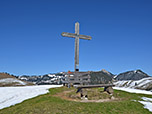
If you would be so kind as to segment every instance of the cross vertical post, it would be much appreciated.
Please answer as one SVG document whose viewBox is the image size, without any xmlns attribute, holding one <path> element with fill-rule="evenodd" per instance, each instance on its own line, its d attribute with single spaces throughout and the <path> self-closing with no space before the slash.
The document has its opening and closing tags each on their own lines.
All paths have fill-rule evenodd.
<svg viewBox="0 0 152 114">
<path fill-rule="evenodd" d="M 75 23 L 75 33 L 77 36 L 75 38 L 75 72 L 79 71 L 79 23 L 77 23 L 79 22 Z"/>
</svg>

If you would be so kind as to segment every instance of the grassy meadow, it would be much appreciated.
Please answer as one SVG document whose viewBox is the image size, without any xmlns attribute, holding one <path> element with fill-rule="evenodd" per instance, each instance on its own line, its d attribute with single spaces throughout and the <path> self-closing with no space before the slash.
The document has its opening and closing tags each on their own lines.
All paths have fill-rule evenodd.
<svg viewBox="0 0 152 114">
<path fill-rule="evenodd" d="M 147 97 L 152 98 L 152 95 L 147 95 L 131 93 L 126 92 L 122 91 L 114 90 L 114 97 L 118 99 L 113 101 L 96 103 L 94 102 L 81 102 L 69 100 L 65 99 L 65 98 L 74 94 L 75 94 L 75 88 L 71 88 L 69 89 L 65 87 L 61 87 L 59 88 L 52 88 L 49 90 L 50 92 L 44 95 L 39 96 L 31 99 L 26 100 L 23 102 L 7 108 L 0 110 L 0 114 L 152 114 L 148 110 L 143 108 L 143 105 L 138 102 L 132 101 L 135 100 L 141 100 L 141 97 Z M 90 95 L 90 99 L 96 99 L 92 96 L 95 96 L 95 93 L 89 92 L 88 95 Z M 62 94 L 66 91 L 71 91 L 71 93 L 65 94 L 62 98 Z M 104 98 L 109 97 L 109 96 L 104 94 Z M 101 91 L 101 89 L 98 89 L 94 91 Z M 77 98 L 78 100 L 80 99 L 78 98 Z"/>
</svg>

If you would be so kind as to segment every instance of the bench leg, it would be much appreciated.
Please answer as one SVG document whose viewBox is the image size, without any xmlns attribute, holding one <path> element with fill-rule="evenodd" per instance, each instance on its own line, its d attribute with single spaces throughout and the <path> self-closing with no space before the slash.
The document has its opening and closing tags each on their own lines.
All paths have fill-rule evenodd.
<svg viewBox="0 0 152 114">
<path fill-rule="evenodd" d="M 112 87 L 105 87 L 104 90 L 105 91 L 110 94 L 113 95 L 114 92 Z"/>
<path fill-rule="evenodd" d="M 83 95 L 83 90 L 81 88 L 80 92 L 80 96 L 82 99 Z"/>
<path fill-rule="evenodd" d="M 81 99 L 83 99 L 87 100 L 88 99 L 87 90 L 81 89 L 80 91 Z"/>
</svg>

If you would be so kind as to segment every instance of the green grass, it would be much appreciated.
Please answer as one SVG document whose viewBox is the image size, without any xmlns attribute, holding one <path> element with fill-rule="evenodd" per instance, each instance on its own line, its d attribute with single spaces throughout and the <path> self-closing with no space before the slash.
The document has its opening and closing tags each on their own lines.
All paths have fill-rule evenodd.
<svg viewBox="0 0 152 114">
<path fill-rule="evenodd" d="M 150 95 L 146 95 L 129 93 L 122 91 L 115 90 L 114 92 L 116 97 L 123 99 L 119 101 L 106 102 L 100 103 L 85 103 L 70 101 L 62 99 L 53 95 L 60 93 L 66 90 L 70 90 L 69 89 L 65 87 L 60 87 L 62 88 L 54 88 L 50 89 L 50 93 L 33 98 L 25 101 L 21 103 L 11 107 L 0 110 L 0 114 L 152 114 L 148 110 L 143 108 L 143 105 L 137 102 L 131 101 L 134 100 L 141 100 L 141 97 L 147 97 L 152 98 L 152 96 Z M 72 87 L 71 90 L 73 89 Z"/>
</svg>

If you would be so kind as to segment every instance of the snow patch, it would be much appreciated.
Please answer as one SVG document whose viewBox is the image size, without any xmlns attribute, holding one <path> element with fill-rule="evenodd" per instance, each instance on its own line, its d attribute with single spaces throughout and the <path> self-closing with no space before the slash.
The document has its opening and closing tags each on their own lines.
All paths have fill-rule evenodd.
<svg viewBox="0 0 152 114">
<path fill-rule="evenodd" d="M 126 91 L 127 92 L 134 93 L 147 94 L 152 95 L 152 92 L 148 91 L 135 89 L 127 88 L 117 87 L 113 87 L 114 89 L 119 90 Z M 144 105 L 144 109 L 145 108 L 152 112 L 152 98 L 142 97 L 143 98 L 141 99 L 145 101 L 137 101 Z M 131 100 L 134 101 L 136 102 L 136 100 Z"/>
<path fill-rule="evenodd" d="M 35 97 L 39 95 L 47 93 L 49 88 L 61 87 L 63 85 L 41 85 L 39 86 L 32 86 L 16 87 L 0 87 L 0 109 L 2 109 L 8 107 L 12 105 L 14 105 L 18 103 L 20 103 L 25 100 L 31 98 Z"/>
<path fill-rule="evenodd" d="M 115 75 L 113 78 L 115 79 L 118 75 Z"/>
<path fill-rule="evenodd" d="M 149 101 L 152 102 L 152 98 L 143 97 L 141 98 L 145 101 Z"/>
<path fill-rule="evenodd" d="M 119 90 L 120 90 L 132 93 L 145 94 L 147 94 L 152 95 L 152 92 L 150 91 L 142 90 L 129 88 L 119 87 L 113 87 L 114 89 Z"/>
<path fill-rule="evenodd" d="M 144 78 L 140 80 L 134 81 L 132 80 L 118 81 L 113 84 L 117 86 L 117 87 L 121 87 L 134 88 L 139 88 L 144 90 L 145 88 L 145 91 L 148 87 L 149 89 L 149 87 L 152 83 L 152 77 L 147 77 L 149 78 Z"/>
<path fill-rule="evenodd" d="M 137 70 L 135 70 L 134 73 L 137 73 Z"/>
<path fill-rule="evenodd" d="M 16 83 L 16 82 L 22 85 L 26 85 L 26 83 L 20 80 L 13 78 L 4 78 L 6 79 L 2 79 L 1 78 L 0 83 L 6 83 L 4 84 L 12 83 Z"/>
<path fill-rule="evenodd" d="M 144 109 L 145 108 L 152 112 L 152 103 L 151 102 L 141 101 L 137 101 L 144 105 Z"/>
<path fill-rule="evenodd" d="M 152 112 L 152 98 L 143 97 L 141 98 L 145 101 L 137 101 L 144 105 L 144 109 L 145 108 Z"/>
<path fill-rule="evenodd" d="M 55 75 L 53 74 L 48 74 L 49 77 L 55 77 Z"/>
</svg>

